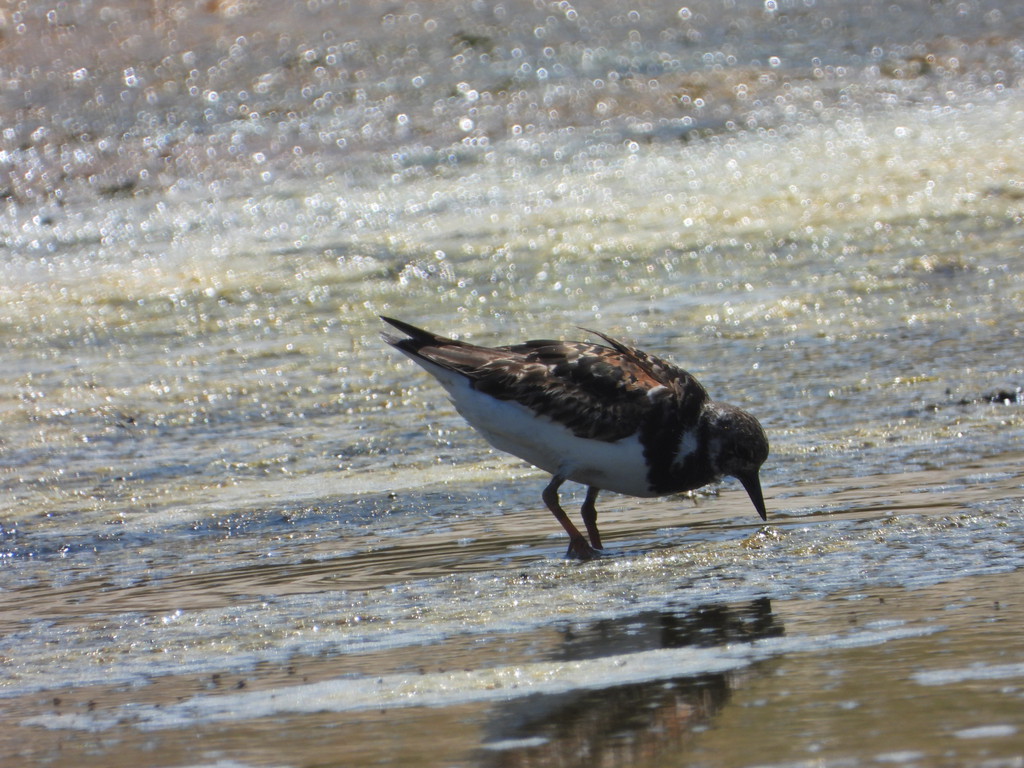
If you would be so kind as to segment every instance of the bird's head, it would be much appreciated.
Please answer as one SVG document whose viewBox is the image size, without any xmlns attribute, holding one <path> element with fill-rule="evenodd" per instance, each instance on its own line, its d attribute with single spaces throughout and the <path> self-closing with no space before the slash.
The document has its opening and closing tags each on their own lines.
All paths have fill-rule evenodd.
<svg viewBox="0 0 1024 768">
<path fill-rule="evenodd" d="M 760 484 L 759 471 L 769 453 L 769 442 L 758 420 L 742 409 L 717 402 L 712 410 L 713 427 L 711 432 L 714 436 L 711 444 L 710 459 L 718 474 L 736 477 L 745 488 L 762 520 L 766 520 L 766 509 Z"/>
</svg>

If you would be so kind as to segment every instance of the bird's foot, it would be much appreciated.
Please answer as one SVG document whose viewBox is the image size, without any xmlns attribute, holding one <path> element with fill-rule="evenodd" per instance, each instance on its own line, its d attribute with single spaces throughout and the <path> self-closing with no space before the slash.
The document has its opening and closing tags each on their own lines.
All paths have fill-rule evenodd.
<svg viewBox="0 0 1024 768">
<path fill-rule="evenodd" d="M 583 538 L 578 539 L 571 539 L 566 555 L 566 559 L 577 559 L 583 561 L 588 561 L 600 557 L 604 552 L 599 548 L 594 547 Z"/>
</svg>

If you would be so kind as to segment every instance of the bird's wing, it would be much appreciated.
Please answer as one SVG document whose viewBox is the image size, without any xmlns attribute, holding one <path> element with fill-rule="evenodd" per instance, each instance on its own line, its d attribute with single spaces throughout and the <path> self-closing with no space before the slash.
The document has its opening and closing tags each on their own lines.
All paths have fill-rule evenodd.
<svg viewBox="0 0 1024 768">
<path fill-rule="evenodd" d="M 577 436 L 612 441 L 631 435 L 655 417 L 681 425 L 691 413 L 694 421 L 707 396 L 702 386 L 688 373 L 669 363 L 598 334 L 614 347 L 590 343 L 538 340 L 492 350 L 506 353 L 505 357 L 491 359 L 473 376 L 476 388 L 498 398 L 514 400 L 566 426 Z"/>
<path fill-rule="evenodd" d="M 701 407 L 708 398 L 703 386 L 689 373 L 668 362 L 592 330 L 610 346 L 585 342 L 534 340 L 510 346 L 484 347 L 442 337 L 395 319 L 382 318 L 409 336 L 404 339 L 385 335 L 385 340 L 407 354 L 467 377 L 474 388 L 498 399 L 515 401 L 569 428 L 576 436 L 611 441 L 630 435 L 656 418 L 656 429 L 673 431 L 696 421 Z"/>
</svg>

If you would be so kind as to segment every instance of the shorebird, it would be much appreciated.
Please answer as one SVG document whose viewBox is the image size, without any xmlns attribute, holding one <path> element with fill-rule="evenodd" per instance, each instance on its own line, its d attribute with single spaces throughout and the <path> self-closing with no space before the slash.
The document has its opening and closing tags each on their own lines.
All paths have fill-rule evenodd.
<svg viewBox="0 0 1024 768">
<path fill-rule="evenodd" d="M 381 317 L 406 337 L 383 333 L 383 339 L 430 373 L 446 390 L 457 411 L 495 448 L 516 456 L 553 475 L 541 497 L 571 539 L 566 556 L 589 560 L 602 550 L 595 503 L 601 489 L 639 497 L 655 497 L 696 489 L 730 475 L 740 480 L 763 521 L 767 517 L 758 473 L 769 452 L 768 440 L 759 422 L 743 409 L 713 400 L 693 375 L 670 363 L 596 331 L 588 331 L 608 344 L 572 341 L 533 340 L 509 346 L 485 347 L 447 338 L 392 318 Z M 568 480 L 588 486 L 581 512 L 589 543 L 559 504 L 559 488 Z"/>
</svg>

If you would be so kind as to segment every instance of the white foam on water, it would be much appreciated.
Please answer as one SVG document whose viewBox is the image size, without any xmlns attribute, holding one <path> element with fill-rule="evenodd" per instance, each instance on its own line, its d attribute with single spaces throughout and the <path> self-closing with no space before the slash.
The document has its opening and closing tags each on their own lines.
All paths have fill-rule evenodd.
<svg viewBox="0 0 1024 768">
<path fill-rule="evenodd" d="M 115 718 L 144 730 L 189 728 L 202 724 L 276 717 L 286 715 L 420 707 L 441 707 L 509 700 L 537 694 L 558 694 L 575 690 L 598 689 L 663 680 L 732 672 L 767 658 L 785 654 L 823 652 L 831 649 L 873 646 L 908 638 L 927 636 L 942 630 L 937 626 L 903 626 L 877 630 L 856 630 L 847 634 L 771 638 L 713 648 L 682 648 L 658 649 L 569 662 L 553 661 L 421 674 L 394 674 L 362 678 L 343 678 L 256 691 L 198 695 L 169 706 L 124 706 Z M 113 725 L 110 719 L 46 714 L 27 718 L 21 723 L 49 728 L 97 731 Z"/>
<path fill-rule="evenodd" d="M 526 748 L 542 746 L 550 741 L 543 737 L 530 737 L 532 738 L 514 739 L 509 739 L 482 744 L 483 749 L 496 752 L 514 750 Z"/>
<path fill-rule="evenodd" d="M 963 739 L 981 739 L 1000 738 L 1014 735 L 1019 731 L 1016 726 L 1007 724 L 995 724 L 964 729 L 954 732 L 954 736 Z"/>
<path fill-rule="evenodd" d="M 1024 663 L 998 665 L 987 665 L 981 664 L 958 668 L 934 670 L 915 673 L 912 678 L 919 684 L 927 686 L 948 685 L 972 681 L 1011 679 L 1024 676 Z"/>
<path fill-rule="evenodd" d="M 924 757 L 924 753 L 913 750 L 904 750 L 900 751 L 882 753 L 875 755 L 874 760 L 881 763 L 896 764 L 910 763 L 919 760 Z"/>
</svg>

